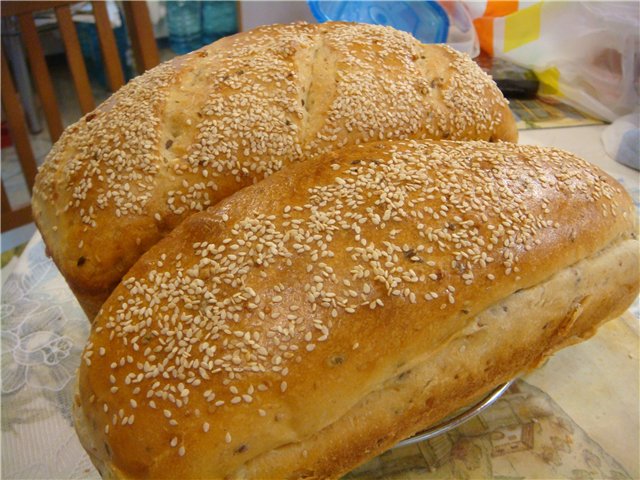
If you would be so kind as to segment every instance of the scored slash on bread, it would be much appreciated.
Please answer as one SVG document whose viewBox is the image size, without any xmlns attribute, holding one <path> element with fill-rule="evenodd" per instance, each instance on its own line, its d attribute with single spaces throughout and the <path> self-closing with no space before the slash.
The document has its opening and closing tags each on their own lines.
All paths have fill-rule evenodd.
<svg viewBox="0 0 640 480">
<path fill-rule="evenodd" d="M 81 361 L 76 411 L 80 439 L 104 477 L 124 478 L 334 478 L 505 381 L 535 366 L 555 349 L 588 338 L 602 322 L 620 314 L 638 294 L 638 244 L 635 207 L 621 186 L 599 169 L 564 151 L 540 147 L 481 142 L 389 141 L 349 147 L 291 167 L 237 193 L 206 211 L 192 216 L 142 256 L 118 286 L 97 317 Z"/>
<path fill-rule="evenodd" d="M 495 83 L 468 57 L 442 45 L 423 45 L 409 35 L 387 27 L 343 23 L 273 25 L 230 37 L 156 67 L 128 83 L 101 106 L 65 130 L 39 171 L 33 195 L 33 214 L 49 252 L 91 320 L 134 261 L 187 217 L 293 163 L 308 159 L 346 145 L 386 139 L 421 138 L 464 140 L 517 140 L 515 121 Z"/>
</svg>

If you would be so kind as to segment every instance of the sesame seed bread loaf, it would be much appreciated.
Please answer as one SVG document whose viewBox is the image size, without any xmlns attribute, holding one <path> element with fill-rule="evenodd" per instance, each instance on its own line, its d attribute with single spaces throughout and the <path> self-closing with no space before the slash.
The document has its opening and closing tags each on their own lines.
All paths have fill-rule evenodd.
<svg viewBox="0 0 640 480">
<path fill-rule="evenodd" d="M 138 257 L 190 215 L 292 163 L 307 159 L 341 146 L 389 138 L 442 138 L 516 141 L 518 132 L 506 102 L 493 82 L 470 58 L 442 45 L 423 45 L 411 36 L 387 27 L 343 23 L 273 25 L 223 39 L 188 55 L 163 64 L 128 83 L 99 108 L 68 128 L 53 148 L 37 177 L 33 200 L 34 217 L 50 253 L 91 320 L 105 299 Z"/>
<path fill-rule="evenodd" d="M 355 145 L 294 166 L 237 193 L 205 212 L 194 214 L 140 258 L 111 296 L 94 322 L 80 369 L 75 411 L 78 436 L 105 478 L 333 479 L 505 381 L 532 368 L 558 348 L 588 338 L 601 323 L 622 313 L 638 293 L 638 245 L 633 204 L 621 186 L 601 171 L 565 151 L 504 143 L 406 140 Z"/>
</svg>

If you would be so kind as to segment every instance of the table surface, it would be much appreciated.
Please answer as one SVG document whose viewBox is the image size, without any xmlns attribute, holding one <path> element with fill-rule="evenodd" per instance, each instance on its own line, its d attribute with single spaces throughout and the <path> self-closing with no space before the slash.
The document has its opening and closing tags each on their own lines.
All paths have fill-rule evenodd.
<svg viewBox="0 0 640 480">
<path fill-rule="evenodd" d="M 517 382 L 499 402 L 470 422 L 447 434 L 418 444 L 391 450 L 353 471 L 347 478 L 410 479 L 449 478 L 640 478 L 639 365 L 639 308 L 637 303 L 621 317 L 607 324 L 590 341 L 560 351 L 541 368 Z M 87 320 L 53 263 L 45 256 L 42 240 L 37 232 L 3 285 L 1 310 L 2 368 L 2 478 L 100 478 L 76 438 L 70 412 L 75 384 L 75 373 L 89 329 Z M 606 170 L 627 188 L 638 206 L 639 174 L 616 163 L 605 154 L 600 139 L 604 126 L 522 131 L 520 142 L 556 146 L 573 152 Z"/>
</svg>

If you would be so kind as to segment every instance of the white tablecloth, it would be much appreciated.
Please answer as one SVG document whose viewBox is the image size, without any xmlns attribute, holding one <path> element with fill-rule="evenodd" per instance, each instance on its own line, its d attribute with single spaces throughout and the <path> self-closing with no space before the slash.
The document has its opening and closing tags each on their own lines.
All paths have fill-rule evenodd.
<svg viewBox="0 0 640 480">
<path fill-rule="evenodd" d="M 495 406 L 475 420 L 444 436 L 416 445 L 390 451 L 352 472 L 349 478 L 636 478 L 640 476 L 638 435 L 639 375 L 638 302 L 621 318 L 608 324 L 589 342 L 561 351 L 542 368 L 522 380 Z M 100 478 L 76 438 L 70 412 L 73 395 L 75 373 L 90 324 L 54 265 L 45 255 L 41 237 L 36 233 L 3 286 L 1 311 L 2 405 L 2 478 Z M 630 191 L 638 205 L 638 173 L 607 159 L 599 142 L 602 126 L 522 132 L 520 142 L 558 146 L 574 152 L 607 170 Z"/>
</svg>

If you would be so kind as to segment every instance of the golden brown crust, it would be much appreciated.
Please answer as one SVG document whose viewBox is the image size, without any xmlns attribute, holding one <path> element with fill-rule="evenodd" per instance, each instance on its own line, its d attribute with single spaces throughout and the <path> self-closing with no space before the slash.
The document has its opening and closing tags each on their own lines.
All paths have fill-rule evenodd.
<svg viewBox="0 0 640 480">
<path fill-rule="evenodd" d="M 496 341 L 505 343 L 504 360 L 452 388 L 448 372 L 436 378 L 461 403 L 519 370 L 529 368 L 569 336 L 582 335 L 624 307 L 637 291 L 637 249 L 637 245 L 632 202 L 622 188 L 605 173 L 564 151 L 503 143 L 390 141 L 352 147 L 292 167 L 228 198 L 207 211 L 190 217 L 140 259 L 112 295 L 97 318 L 80 368 L 80 418 L 98 450 L 92 454 L 121 477 L 241 478 L 244 471 L 263 477 L 278 471 L 279 451 L 286 454 L 281 466 L 296 476 L 332 477 L 444 413 L 443 404 L 406 405 L 395 429 L 384 435 L 387 423 L 360 415 L 340 426 L 357 405 L 407 370 L 430 359 L 467 332 L 486 311 L 522 290 L 530 291 L 584 259 L 624 243 L 623 261 L 623 267 L 610 272 L 612 285 L 624 289 L 615 299 L 601 284 L 589 290 L 593 302 L 567 295 L 555 307 L 547 306 L 551 332 L 543 332 L 520 362 L 512 361 L 509 341 L 520 348 L 507 329 Z M 354 430 L 345 443 L 330 447 L 321 433 L 332 427 Z M 285 453 L 286 445 L 317 445 L 304 456 Z M 576 299 L 585 304 L 585 315 L 570 315 Z M 470 359 L 462 355 L 456 361 L 464 365 Z M 434 390 L 435 399 L 447 390 Z"/>
<path fill-rule="evenodd" d="M 54 260 L 92 319 L 101 303 L 140 255 L 192 213 L 205 209 L 234 192 L 261 179 L 288 164 L 313 157 L 340 146 L 388 138 L 442 138 L 516 141 L 518 132 L 506 102 L 492 80 L 468 58 L 444 46 L 423 45 L 409 35 L 389 28 L 354 24 L 276 25 L 229 37 L 193 53 L 161 65 L 130 82 L 103 105 L 68 128 L 52 150 L 38 176 L 33 199 L 34 217 Z"/>
</svg>

